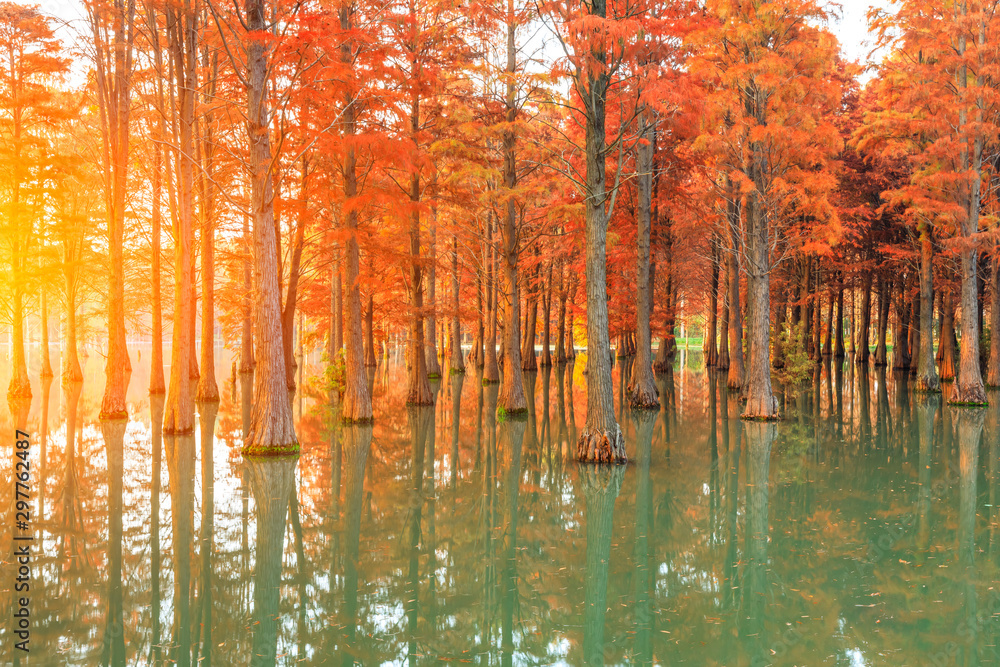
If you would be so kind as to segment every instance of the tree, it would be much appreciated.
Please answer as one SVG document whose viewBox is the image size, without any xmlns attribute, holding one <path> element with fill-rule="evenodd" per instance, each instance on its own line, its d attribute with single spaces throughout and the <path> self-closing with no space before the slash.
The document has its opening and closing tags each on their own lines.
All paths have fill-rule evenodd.
<svg viewBox="0 0 1000 667">
<path fill-rule="evenodd" d="M 127 414 L 126 393 L 131 367 L 126 340 L 124 278 L 124 240 L 126 220 L 125 211 L 129 169 L 129 147 L 131 127 L 132 83 L 134 72 L 135 10 L 134 0 L 87 0 L 86 7 L 91 39 L 90 47 L 94 68 L 97 101 L 100 114 L 102 183 L 106 209 L 109 254 L 108 269 L 108 347 L 105 390 L 100 415 L 105 419 L 116 419 Z"/>
<path fill-rule="evenodd" d="M 38 213 L 42 208 L 50 151 L 44 130 L 65 115 L 52 84 L 67 71 L 68 62 L 61 54 L 61 45 L 54 36 L 49 20 L 34 7 L 0 2 L 0 148 L 4 173 L 0 201 L 4 214 L 0 229 L 0 238 L 4 242 L 10 270 L 12 323 L 12 369 L 7 398 L 30 398 L 31 392 L 25 355 L 24 326 L 26 300 L 32 280 L 31 269 L 39 249 Z"/>
<path fill-rule="evenodd" d="M 618 191 L 618 176 L 610 189 L 607 184 L 607 155 L 620 144 L 624 128 L 609 143 L 606 128 L 608 96 L 614 82 L 631 57 L 633 39 L 639 28 L 636 18 L 638 8 L 626 4 L 601 0 L 578 4 L 570 1 L 547 3 L 546 10 L 556 26 L 556 32 L 566 55 L 573 93 L 573 109 L 584 128 L 584 142 L 581 150 L 585 164 L 582 177 L 575 179 L 584 199 L 586 240 L 585 245 L 588 360 L 587 372 L 587 420 L 577 444 L 577 460 L 591 462 L 624 463 L 627 459 L 623 433 L 614 416 L 607 296 L 607 231 Z"/>
<path fill-rule="evenodd" d="M 720 167 L 726 181 L 732 180 L 728 220 L 740 271 L 746 273 L 749 365 L 746 389 L 747 403 L 744 419 L 770 420 L 779 418 L 778 403 L 771 390 L 770 333 L 771 306 L 770 287 L 775 240 L 782 240 L 783 222 L 804 217 L 827 217 L 824 190 L 829 188 L 830 179 L 815 176 L 815 165 L 822 165 L 839 147 L 839 139 L 826 113 L 840 100 L 838 83 L 832 76 L 836 44 L 832 35 L 810 23 L 824 20 L 826 14 L 816 3 L 778 0 L 750 4 L 724 0 L 710 4 L 718 23 L 698 33 L 698 42 L 706 48 L 696 64 L 711 88 L 708 105 L 715 111 L 702 144 L 725 156 Z M 737 293 L 730 287 L 730 356 L 740 352 L 739 340 L 734 338 L 733 322 L 739 325 Z"/>
</svg>

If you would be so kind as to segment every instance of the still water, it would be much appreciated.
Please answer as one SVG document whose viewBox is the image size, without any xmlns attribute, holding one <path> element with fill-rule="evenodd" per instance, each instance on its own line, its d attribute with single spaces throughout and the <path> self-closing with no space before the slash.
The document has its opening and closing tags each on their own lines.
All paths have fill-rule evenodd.
<svg viewBox="0 0 1000 667">
<path fill-rule="evenodd" d="M 374 427 L 338 427 L 335 402 L 310 379 L 321 369 L 306 361 L 294 403 L 303 453 L 297 459 L 247 462 L 238 454 L 250 385 L 220 362 L 221 404 L 199 408 L 195 437 L 161 438 L 162 403 L 146 396 L 148 352 L 134 361 L 129 422 L 109 425 L 97 422 L 102 386 L 99 359 L 91 358 L 82 388 L 35 382 L 31 408 L 1 414 L 5 448 L 21 423 L 30 431 L 34 522 L 30 654 L 15 656 L 9 620 L 0 629 L 4 661 L 32 665 L 341 665 L 472 663 L 482 665 L 1000 665 L 1000 394 L 987 409 L 950 409 L 940 397 L 915 396 L 893 371 L 820 367 L 811 383 L 781 391 L 786 419 L 777 425 L 742 423 L 738 401 L 695 354 L 682 357 L 671 374 L 658 377 L 661 410 L 633 414 L 621 408 L 621 361 L 615 367 L 616 400 L 632 463 L 601 469 L 575 464 L 571 455 L 586 412 L 584 361 L 525 376 L 535 400 L 526 420 L 496 419 L 497 390 L 472 373 L 436 383 L 435 407 L 406 409 L 404 370 L 396 361 L 371 372 L 377 417 Z M 2 490 L 0 546 L 12 545 L 13 493 Z M 4 609 L 14 604 L 11 548 L 2 548 Z"/>
</svg>

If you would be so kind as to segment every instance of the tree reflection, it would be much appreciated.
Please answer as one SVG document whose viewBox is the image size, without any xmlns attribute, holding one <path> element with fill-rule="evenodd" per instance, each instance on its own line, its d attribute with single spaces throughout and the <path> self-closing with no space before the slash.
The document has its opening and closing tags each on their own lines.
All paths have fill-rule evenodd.
<svg viewBox="0 0 1000 667">
<path fill-rule="evenodd" d="M 151 553 L 151 627 L 150 662 L 154 665 L 161 665 L 162 655 L 160 619 L 161 603 L 160 578 L 161 556 L 159 515 L 160 507 L 162 452 L 162 428 L 164 412 L 165 393 L 150 394 L 151 424 L 151 462 L 152 468 L 150 498 L 150 531 Z"/>
<path fill-rule="evenodd" d="M 765 664 L 769 656 L 767 639 L 765 632 L 764 614 L 767 597 L 769 518 L 768 510 L 769 492 L 768 480 L 771 448 L 777 434 L 777 426 L 772 422 L 744 422 L 743 427 L 747 437 L 747 475 L 746 524 L 744 542 L 746 560 L 743 581 L 740 636 L 744 639 L 744 646 L 750 655 L 751 664 Z"/>
<path fill-rule="evenodd" d="M 434 427 L 435 406 L 407 406 L 407 412 L 409 431 L 411 438 L 411 479 L 407 526 L 408 551 L 407 584 L 404 605 L 407 622 L 407 660 L 411 667 L 416 665 L 419 656 L 418 641 L 419 602 L 421 526 L 424 498 L 423 481 L 426 440 L 428 434 Z M 493 397 L 493 409 L 486 414 L 495 414 L 495 408 L 497 385 L 491 385 L 488 389 Z"/>
<path fill-rule="evenodd" d="M 126 664 L 123 617 L 122 564 L 123 488 L 123 474 L 124 440 L 127 424 L 126 420 L 103 420 L 101 424 L 101 431 L 104 442 L 107 462 L 108 503 L 107 590 L 107 608 L 101 661 L 101 665 L 121 666 Z"/>
<path fill-rule="evenodd" d="M 201 479 L 202 485 L 200 542 L 199 549 L 201 564 L 200 600 L 198 606 L 198 619 L 195 624 L 195 628 L 200 628 L 200 636 L 195 645 L 193 663 L 210 667 L 213 654 L 212 630 L 213 622 L 213 597 L 214 509 L 214 460 L 215 428 L 219 405 L 215 402 L 204 402 L 199 404 L 199 419 L 201 454 Z"/>
<path fill-rule="evenodd" d="M 650 472 L 650 464 L 653 434 L 656 421 L 656 413 L 648 410 L 632 411 L 632 417 L 635 429 L 636 508 L 634 562 L 634 626 L 635 634 L 632 664 L 653 665 L 653 611 L 654 571 L 650 564 L 651 545 L 652 483 Z"/>
<path fill-rule="evenodd" d="M 251 626 L 253 634 L 250 665 L 262 667 L 276 665 L 278 635 L 282 557 L 285 531 L 288 514 L 289 498 L 295 487 L 295 468 L 298 460 L 297 456 L 253 457 L 246 459 L 246 468 L 256 509 L 256 523 L 255 562 L 253 576 L 253 609 Z"/>
<path fill-rule="evenodd" d="M 981 627 L 978 611 L 978 599 L 976 587 L 977 576 L 975 557 L 976 550 L 975 537 L 979 447 L 984 424 L 985 410 L 981 408 L 959 408 L 957 418 L 960 480 L 959 485 L 958 542 L 958 560 L 963 573 L 964 620 L 958 632 L 961 641 L 961 651 L 963 659 L 959 664 L 979 665 L 978 638 Z"/>
<path fill-rule="evenodd" d="M 501 569 L 502 630 L 501 651 L 501 659 L 504 667 L 508 667 L 513 664 L 514 643 L 513 638 L 514 615 L 517 602 L 517 558 L 516 560 L 520 477 L 521 473 L 522 448 L 527 422 L 521 418 L 511 418 L 504 421 L 499 428 L 499 446 L 503 459 L 503 484 L 505 500 L 504 505 L 504 532 L 503 563 Z"/>
<path fill-rule="evenodd" d="M 352 424 L 343 427 L 345 486 L 346 551 L 344 561 L 344 603 L 340 621 L 341 633 L 344 642 L 341 648 L 340 665 L 353 665 L 359 652 L 357 644 L 359 560 L 359 545 L 365 474 L 372 437 L 372 426 L 368 424 Z"/>
<path fill-rule="evenodd" d="M 191 565 L 193 542 L 194 478 L 192 471 L 195 460 L 195 435 L 178 435 L 166 434 L 164 440 L 169 479 L 168 485 L 171 503 L 174 588 L 173 603 L 174 617 L 170 653 L 170 659 L 179 666 L 186 667 L 191 664 L 191 620 L 190 613 Z"/>
<path fill-rule="evenodd" d="M 586 502 L 586 564 L 584 590 L 585 594 L 583 637 L 583 655 L 585 664 L 592 666 L 604 665 L 604 638 L 610 556 L 613 531 L 614 508 L 626 470 L 626 466 L 580 466 L 581 483 Z"/>
</svg>

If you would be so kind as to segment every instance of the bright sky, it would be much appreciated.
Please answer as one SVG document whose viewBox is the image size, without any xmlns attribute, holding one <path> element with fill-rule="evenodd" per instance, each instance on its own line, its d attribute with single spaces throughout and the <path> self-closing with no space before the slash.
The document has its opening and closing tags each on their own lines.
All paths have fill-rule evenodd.
<svg viewBox="0 0 1000 667">
<path fill-rule="evenodd" d="M 857 60 L 863 64 L 868 63 L 868 55 L 874 46 L 868 33 L 866 15 L 870 6 L 889 8 L 893 0 L 836 0 L 827 5 L 830 10 L 840 15 L 840 19 L 831 21 L 831 28 L 840 41 L 846 58 L 850 60 Z M 80 27 L 78 22 L 82 15 L 81 3 L 77 0 L 15 0 L 24 3 L 38 4 L 44 12 L 64 21 L 72 21 L 76 23 L 76 29 Z M 72 41 L 63 28 L 60 32 L 66 42 Z"/>
<path fill-rule="evenodd" d="M 832 22 L 831 28 L 840 41 L 845 57 L 849 60 L 856 60 L 863 64 L 868 63 L 868 54 L 873 49 L 872 36 L 868 34 L 866 14 L 869 8 L 873 6 L 884 9 L 891 9 L 891 0 L 839 0 L 841 18 Z M 876 64 L 879 57 L 875 56 Z"/>
</svg>

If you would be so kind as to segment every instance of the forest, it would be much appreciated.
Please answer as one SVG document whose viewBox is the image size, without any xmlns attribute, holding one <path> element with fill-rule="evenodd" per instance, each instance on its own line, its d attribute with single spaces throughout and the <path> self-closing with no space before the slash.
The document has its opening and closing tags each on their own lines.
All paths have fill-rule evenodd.
<svg viewBox="0 0 1000 667">
<path fill-rule="evenodd" d="M 586 356 L 586 420 L 575 446 L 578 461 L 626 462 L 626 435 L 615 414 L 612 370 L 617 358 L 634 357 L 624 397 L 633 410 L 660 409 L 656 374 L 671 374 L 680 345 L 702 347 L 705 365 L 740 397 L 743 420 L 770 421 L 782 417 L 774 385 L 795 386 L 825 360 L 908 372 L 917 392 L 936 393 L 950 381 L 952 405 L 985 406 L 988 388 L 1000 382 L 1000 237 L 996 233 L 1000 174 L 1000 18 L 989 0 L 903 0 L 867 15 L 876 55 L 869 64 L 848 61 L 830 27 L 838 8 L 810 0 L 413 0 L 372 3 L 355 0 L 83 0 L 78 19 L 56 19 L 35 6 L 0 2 L 0 297 L 9 343 L 11 406 L 32 398 L 27 348 L 40 343 L 40 373 L 70 386 L 83 380 L 80 357 L 87 348 L 106 358 L 101 420 L 126 418 L 134 342 L 152 343 L 148 393 L 164 396 L 163 432 L 174 436 L 195 432 L 195 404 L 219 402 L 218 344 L 235 353 L 234 372 L 253 375 L 252 414 L 241 448 L 245 455 L 297 453 L 292 404 L 299 349 L 324 350 L 324 384 L 338 391 L 342 423 L 370 423 L 376 416 L 366 369 L 386 362 L 390 349 L 406 346 L 406 404 L 432 405 L 439 380 L 475 369 L 483 385 L 498 385 L 497 414 L 508 420 L 529 412 L 528 373 Z M 49 347 L 60 348 L 60 368 L 52 368 Z"/>
</svg>

